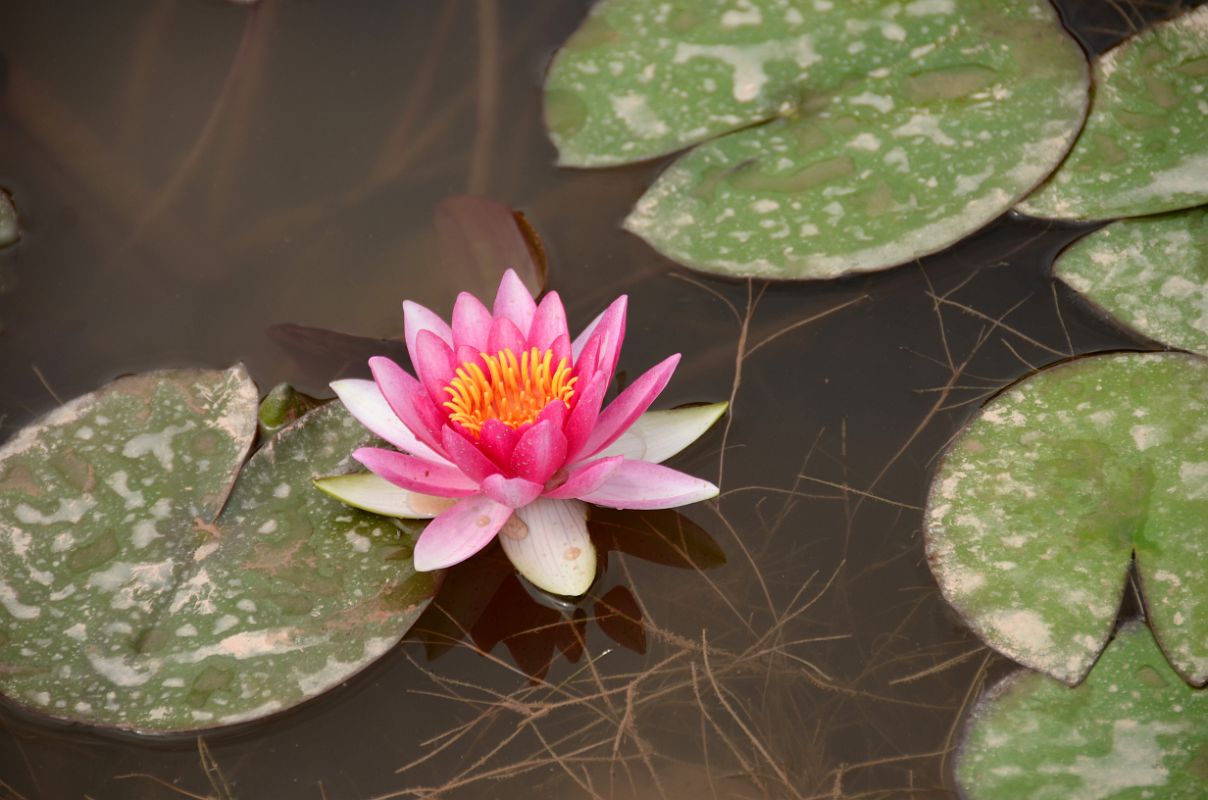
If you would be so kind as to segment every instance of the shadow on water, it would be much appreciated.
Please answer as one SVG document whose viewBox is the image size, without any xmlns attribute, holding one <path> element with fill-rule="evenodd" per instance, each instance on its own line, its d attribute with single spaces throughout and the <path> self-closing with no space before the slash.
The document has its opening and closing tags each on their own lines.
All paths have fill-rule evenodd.
<svg viewBox="0 0 1208 800">
<path fill-rule="evenodd" d="M 573 327 L 583 325 L 618 292 L 632 295 L 623 370 L 631 376 L 673 350 L 685 357 L 661 403 L 731 400 L 733 413 L 675 464 L 719 481 L 720 499 L 684 510 L 698 555 L 641 552 L 609 551 L 601 583 L 573 607 L 542 606 L 488 556 L 456 573 L 466 592 L 385 658 L 331 693 L 275 718 L 199 737 L 147 738 L 60 725 L 0 705 L 0 798 L 349 798 L 419 797 L 830 798 L 953 797 L 949 763 L 961 715 L 988 680 L 1010 668 L 971 635 L 938 594 L 922 554 L 921 509 L 937 453 L 986 398 L 1030 370 L 1079 353 L 1147 345 L 1097 318 L 1048 274 L 1054 254 L 1088 229 L 1007 217 L 945 252 L 886 273 L 809 286 L 716 280 L 671 265 L 617 225 L 662 163 L 603 171 L 558 170 L 540 126 L 540 77 L 550 54 L 582 18 L 588 4 L 542 0 L 388 4 L 126 0 L 116 3 L 9 3 L 0 8 L 0 48 L 5 64 L 0 130 L 0 182 L 18 198 L 25 236 L 0 256 L 0 409 L 5 436 L 46 409 L 124 372 L 169 365 L 246 363 L 263 389 L 285 379 L 322 395 L 326 377 L 282 349 L 265 331 L 288 322 L 381 338 L 401 334 L 398 300 L 409 296 L 446 312 L 460 286 L 438 267 L 433 210 L 446 195 L 482 192 L 524 211 L 550 249 L 550 285 L 565 298 Z M 1067 0 L 1062 13 L 1089 49 L 1100 50 L 1171 5 Z"/>
</svg>

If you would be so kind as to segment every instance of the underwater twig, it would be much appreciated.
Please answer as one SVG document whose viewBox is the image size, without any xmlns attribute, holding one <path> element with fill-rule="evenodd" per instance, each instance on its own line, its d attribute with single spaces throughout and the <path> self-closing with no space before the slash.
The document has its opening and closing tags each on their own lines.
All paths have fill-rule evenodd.
<svg viewBox="0 0 1208 800">
<path fill-rule="evenodd" d="M 258 30 L 259 5 L 252 7 L 248 12 L 242 36 L 237 46 L 223 84 L 200 131 L 169 181 L 156 193 L 135 225 L 130 237 L 130 243 L 139 241 L 148 228 L 175 199 L 178 193 L 196 170 L 204 153 L 210 144 L 227 107 L 234 89 L 241 77 L 240 65 L 245 59 Z"/>
<path fill-rule="evenodd" d="M 41 384 L 55 401 L 58 405 L 64 405 L 63 401 L 54 390 L 39 367 L 35 364 L 31 363 L 31 368 Z"/>
<path fill-rule="evenodd" d="M 477 24 L 479 44 L 478 55 L 475 136 L 471 156 L 467 190 L 472 194 L 487 194 L 492 151 L 496 136 L 501 70 L 499 48 L 499 29 L 498 8 L 496 0 L 477 0 Z"/>
</svg>

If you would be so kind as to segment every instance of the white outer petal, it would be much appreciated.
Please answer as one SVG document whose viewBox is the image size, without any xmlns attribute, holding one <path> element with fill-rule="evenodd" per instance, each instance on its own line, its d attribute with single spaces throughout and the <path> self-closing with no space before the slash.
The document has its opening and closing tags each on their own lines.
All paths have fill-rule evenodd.
<svg viewBox="0 0 1208 800">
<path fill-rule="evenodd" d="M 319 490 L 350 506 L 381 515 L 417 519 L 431 519 L 455 503 L 457 498 L 443 498 L 411 491 L 395 485 L 372 473 L 366 472 L 317 479 L 313 482 Z"/>
<path fill-rule="evenodd" d="M 581 501 L 540 498 L 518 509 L 500 531 L 498 537 L 504 551 L 518 571 L 539 588 L 557 595 L 576 596 L 585 593 L 596 577 L 596 552 L 586 528 L 587 508 Z"/>
<path fill-rule="evenodd" d="M 659 463 L 678 453 L 705 433 L 726 411 L 728 403 L 722 402 L 707 405 L 668 410 L 650 411 L 645 413 L 611 445 L 592 456 L 596 458 L 620 455 L 628 459 Z"/>
<path fill-rule="evenodd" d="M 419 440 L 398 417 L 391 408 L 374 381 L 362 379 L 341 379 L 329 384 L 351 415 L 373 433 L 404 452 L 444 464 L 452 463 Z"/>
</svg>

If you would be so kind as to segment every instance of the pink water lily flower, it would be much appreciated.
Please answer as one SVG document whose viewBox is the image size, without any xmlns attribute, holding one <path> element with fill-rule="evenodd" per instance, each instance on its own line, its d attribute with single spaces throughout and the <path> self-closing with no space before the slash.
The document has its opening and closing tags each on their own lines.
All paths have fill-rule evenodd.
<svg viewBox="0 0 1208 800">
<path fill-rule="evenodd" d="M 384 356 L 369 360 L 374 380 L 339 380 L 331 385 L 352 416 L 398 450 L 366 447 L 352 454 L 371 473 L 318 480 L 320 488 L 350 504 L 379 513 L 432 519 L 415 546 L 414 565 L 420 572 L 444 568 L 472 556 L 499 534 L 503 549 L 519 571 L 540 588 L 565 596 L 584 593 L 596 575 L 596 555 L 586 528 L 587 503 L 623 509 L 658 509 L 680 506 L 717 496 L 715 485 L 658 464 L 695 440 L 724 412 L 725 404 L 646 412 L 672 375 L 680 355 L 671 355 L 638 378 L 605 407 L 602 403 L 613 377 L 624 335 L 626 298 L 619 297 L 572 342 L 560 296 L 551 291 L 538 304 L 513 271 L 504 275 L 491 310 L 467 292 L 457 297 L 451 325 L 417 302 L 404 302 L 405 341 L 417 374 L 413 376 Z"/>
</svg>

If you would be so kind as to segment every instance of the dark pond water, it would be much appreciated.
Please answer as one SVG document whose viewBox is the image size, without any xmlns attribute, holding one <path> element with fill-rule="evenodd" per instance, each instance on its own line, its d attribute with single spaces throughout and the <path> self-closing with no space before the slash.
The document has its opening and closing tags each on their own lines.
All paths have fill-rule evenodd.
<svg viewBox="0 0 1208 800">
<path fill-rule="evenodd" d="M 1047 274 L 1054 254 L 1086 229 L 1007 218 L 938 256 L 885 273 L 833 283 L 790 285 L 720 281 L 675 267 L 617 225 L 662 164 L 601 171 L 558 170 L 540 126 L 540 80 L 549 55 L 585 15 L 585 0 L 369 3 L 297 0 L 246 6 L 203 0 L 31 2 L 0 3 L 0 49 L 5 67 L 0 119 L 0 183 L 16 196 L 25 233 L 19 245 L 0 253 L 0 403 L 4 437 L 38 414 L 119 374 L 158 366 L 247 364 L 263 390 L 284 379 L 317 394 L 335 374 L 362 370 L 340 351 L 287 347 L 266 332 L 273 323 L 294 322 L 372 336 L 400 335 L 399 300 L 409 296 L 444 310 L 462 285 L 438 265 L 431 210 L 446 195 L 483 192 L 524 211 L 551 250 L 550 285 L 565 297 L 573 326 L 585 323 L 617 293 L 631 293 L 630 326 L 620 368 L 632 375 L 673 350 L 685 357 L 661 404 L 732 399 L 730 420 L 674 462 L 680 468 L 720 480 L 721 500 L 685 510 L 725 554 L 727 564 L 702 571 L 610 552 L 602 581 L 574 615 L 534 604 L 516 583 L 505 583 L 470 638 L 432 659 L 422 643 L 408 640 L 347 684 L 299 708 L 255 724 L 194 737 L 146 738 L 55 724 L 0 704 L 0 798 L 349 798 L 707 797 L 952 798 L 950 768 L 963 710 L 1010 665 L 981 646 L 940 598 L 922 554 L 921 507 L 938 451 L 987 396 L 1035 368 L 1075 354 L 1147 345 L 1097 318 Z M 1067 0 L 1065 18 L 1089 50 L 1102 50 L 1144 19 L 1170 13 L 1171 5 Z"/>
</svg>

